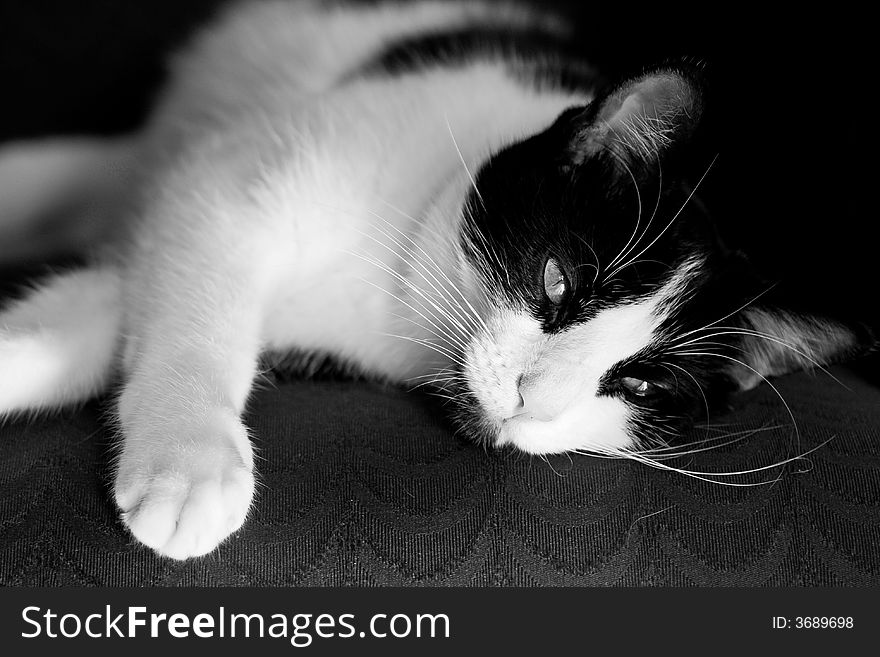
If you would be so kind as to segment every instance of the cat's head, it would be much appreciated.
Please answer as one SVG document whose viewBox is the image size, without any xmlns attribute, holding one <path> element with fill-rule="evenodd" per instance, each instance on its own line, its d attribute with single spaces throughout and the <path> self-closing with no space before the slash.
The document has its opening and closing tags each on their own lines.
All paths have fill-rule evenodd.
<svg viewBox="0 0 880 657">
<path fill-rule="evenodd" d="M 711 175 L 712 153 L 696 147 L 707 103 L 698 70 L 685 65 L 656 68 L 616 85 L 587 105 L 566 110 L 549 129 L 493 155 L 478 172 L 466 206 L 460 234 L 465 281 L 481 317 L 463 354 L 456 397 L 463 426 L 497 445 L 512 445 L 531 454 L 586 450 L 615 453 L 665 441 L 677 428 L 733 392 L 755 386 L 766 377 L 821 364 L 858 350 L 861 338 L 844 325 L 781 310 L 770 302 L 773 293 L 750 270 L 743 257 L 724 248 L 694 194 L 704 176 Z"/>
</svg>

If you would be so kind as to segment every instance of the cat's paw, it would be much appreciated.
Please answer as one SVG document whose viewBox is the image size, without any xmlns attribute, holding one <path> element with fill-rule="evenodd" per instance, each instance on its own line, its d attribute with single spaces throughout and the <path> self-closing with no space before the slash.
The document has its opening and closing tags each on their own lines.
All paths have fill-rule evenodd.
<svg viewBox="0 0 880 657">
<path fill-rule="evenodd" d="M 245 429 L 237 418 L 222 411 L 208 421 L 182 427 L 175 439 L 148 440 L 142 436 L 126 436 L 115 482 L 115 497 L 123 521 L 135 538 L 164 556 L 181 559 L 203 555 L 215 549 L 226 538 L 243 524 L 253 499 L 254 483 L 251 448 Z"/>
</svg>

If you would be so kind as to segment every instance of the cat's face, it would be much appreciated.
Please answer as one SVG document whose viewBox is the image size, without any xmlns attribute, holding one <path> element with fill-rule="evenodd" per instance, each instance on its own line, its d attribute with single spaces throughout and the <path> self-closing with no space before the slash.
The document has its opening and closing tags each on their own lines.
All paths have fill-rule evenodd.
<svg viewBox="0 0 880 657">
<path fill-rule="evenodd" d="M 664 70 L 626 83 L 586 108 L 570 110 L 545 132 L 495 155 L 480 171 L 466 206 L 461 235 L 468 289 L 483 301 L 480 321 L 464 351 L 457 393 L 459 418 L 468 430 L 497 445 L 510 445 L 534 454 L 584 450 L 616 454 L 667 442 L 679 427 L 733 391 L 755 385 L 764 377 L 824 361 L 854 346 L 854 337 L 840 325 L 769 310 L 760 296 L 764 289 L 747 272 L 740 257 L 727 254 L 691 196 L 712 164 L 699 163 L 695 178 L 687 147 L 703 111 L 698 85 L 677 71 Z"/>
</svg>

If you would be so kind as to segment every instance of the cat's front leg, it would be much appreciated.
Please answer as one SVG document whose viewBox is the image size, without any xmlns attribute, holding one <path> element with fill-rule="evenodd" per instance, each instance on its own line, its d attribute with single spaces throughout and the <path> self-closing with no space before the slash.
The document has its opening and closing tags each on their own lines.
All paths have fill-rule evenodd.
<svg viewBox="0 0 880 657">
<path fill-rule="evenodd" d="M 157 317 L 137 329 L 131 341 L 129 378 L 117 405 L 123 438 L 113 492 L 124 522 L 137 539 L 162 555 L 182 559 L 209 553 L 243 524 L 254 496 L 253 454 L 248 434 L 240 416 L 255 373 L 259 347 L 259 314 L 254 293 L 241 279 L 206 285 L 204 271 L 191 282 L 179 281 L 180 288 L 158 299 L 145 299 L 144 317 Z"/>
</svg>

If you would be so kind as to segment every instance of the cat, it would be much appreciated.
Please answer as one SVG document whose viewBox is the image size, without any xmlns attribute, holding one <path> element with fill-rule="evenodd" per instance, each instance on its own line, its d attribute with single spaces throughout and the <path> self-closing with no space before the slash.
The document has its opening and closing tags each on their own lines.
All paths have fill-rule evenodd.
<svg viewBox="0 0 880 657">
<path fill-rule="evenodd" d="M 628 457 L 664 443 L 682 425 L 727 397 L 773 376 L 855 355 L 875 343 L 867 328 L 784 310 L 742 256 L 725 248 L 695 198 L 714 161 L 698 146 L 712 102 L 699 62 L 664 62 L 607 85 L 589 64 L 568 54 L 566 21 L 532 7 L 488 2 L 385 2 L 357 5 L 269 0 L 226 8 L 174 60 L 171 79 L 144 128 L 133 136 L 58 151 L 73 171 L 78 161 L 105 162 L 117 184 L 97 188 L 108 202 L 114 230 L 91 231 L 86 242 L 101 237 L 90 266 L 53 276 L 0 312 L 0 416 L 62 406 L 104 393 L 120 377 L 115 414 L 121 437 L 115 461 L 114 500 L 131 535 L 161 555 L 180 560 L 209 553 L 245 522 L 256 487 L 253 449 L 241 416 L 264 354 L 295 351 L 329 355 L 379 380 L 438 389 L 460 430 L 480 443 L 538 454 L 581 452 Z"/>
</svg>

